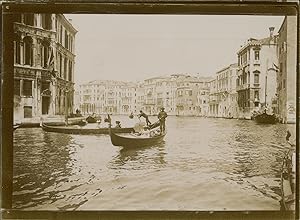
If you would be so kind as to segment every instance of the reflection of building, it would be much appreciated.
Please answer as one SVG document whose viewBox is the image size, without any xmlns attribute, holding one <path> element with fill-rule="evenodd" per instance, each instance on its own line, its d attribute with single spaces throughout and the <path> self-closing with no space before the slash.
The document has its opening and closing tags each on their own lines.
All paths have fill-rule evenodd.
<svg viewBox="0 0 300 220">
<path fill-rule="evenodd" d="M 211 93 L 210 95 L 211 99 L 210 106 L 210 116 L 218 117 L 233 118 L 237 118 L 238 116 L 237 95 L 236 90 L 237 68 L 237 64 L 232 64 L 225 68 L 224 68 L 216 73 L 216 77 L 215 81 L 212 81 Z"/>
<path fill-rule="evenodd" d="M 271 105 L 276 103 L 276 80 L 278 60 L 276 52 L 277 40 L 278 37 L 273 35 L 274 28 L 270 28 L 270 36 L 259 40 L 251 38 L 248 41 L 238 52 L 238 72 L 237 89 L 238 95 L 239 117 L 250 119 L 253 110 L 258 110 L 265 107 L 272 109 L 276 114 L 276 105 Z"/>
<path fill-rule="evenodd" d="M 279 69 L 277 77 L 277 82 L 278 104 L 279 116 L 283 123 L 296 122 L 296 74 L 296 58 L 297 54 L 296 43 L 297 36 L 296 35 L 297 31 L 295 29 L 297 21 L 295 16 L 286 16 L 280 29 L 279 28 L 278 47 L 277 51 L 279 60 Z"/>
<path fill-rule="evenodd" d="M 14 119 L 20 121 L 31 121 L 38 118 L 43 115 L 55 115 L 64 114 L 66 109 L 66 105 L 70 106 L 68 111 L 72 112 L 74 85 L 73 81 L 74 77 L 74 62 L 75 58 L 74 51 L 75 35 L 77 31 L 73 27 L 69 21 L 62 15 L 48 14 L 19 14 L 15 16 L 14 28 L 15 32 L 14 39 Z"/>
</svg>

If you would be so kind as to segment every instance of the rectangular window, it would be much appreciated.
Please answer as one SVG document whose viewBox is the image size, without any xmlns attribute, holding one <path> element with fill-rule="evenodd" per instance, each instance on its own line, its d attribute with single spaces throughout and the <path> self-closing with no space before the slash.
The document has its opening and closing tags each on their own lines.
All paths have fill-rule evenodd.
<svg viewBox="0 0 300 220">
<path fill-rule="evenodd" d="M 254 74 L 254 84 L 259 84 L 259 74 Z"/>
<path fill-rule="evenodd" d="M 259 60 L 259 51 L 254 51 L 255 55 L 255 60 Z"/>
<path fill-rule="evenodd" d="M 30 80 L 24 80 L 23 83 L 23 95 L 26 96 L 32 96 L 32 81 Z"/>
<path fill-rule="evenodd" d="M 189 96 L 192 96 L 192 91 L 189 91 Z"/>
<path fill-rule="evenodd" d="M 254 94 L 254 98 L 258 100 L 259 100 L 259 91 L 255 91 Z"/>
<path fill-rule="evenodd" d="M 24 118 L 32 118 L 32 106 L 24 106 Z"/>
<path fill-rule="evenodd" d="M 20 96 L 20 80 L 14 80 L 14 95 L 16 95 Z"/>
</svg>

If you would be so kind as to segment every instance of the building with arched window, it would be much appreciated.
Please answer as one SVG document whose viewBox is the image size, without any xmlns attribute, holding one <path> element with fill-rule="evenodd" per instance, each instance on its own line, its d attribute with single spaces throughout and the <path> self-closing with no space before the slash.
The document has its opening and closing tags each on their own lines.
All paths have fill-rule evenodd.
<svg viewBox="0 0 300 220">
<path fill-rule="evenodd" d="M 61 14 L 16 14 L 14 25 L 14 117 L 15 121 L 22 122 L 38 122 L 42 116 L 50 116 L 59 115 L 63 116 L 67 113 L 69 114 L 73 112 L 74 80 L 74 63 L 75 59 L 74 48 L 75 36 L 77 31 L 67 19 Z"/>
</svg>

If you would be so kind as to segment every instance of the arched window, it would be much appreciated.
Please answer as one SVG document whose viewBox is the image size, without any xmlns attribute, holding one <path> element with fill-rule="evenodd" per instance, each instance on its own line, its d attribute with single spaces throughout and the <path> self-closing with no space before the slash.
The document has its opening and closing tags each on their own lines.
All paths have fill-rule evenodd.
<svg viewBox="0 0 300 220">
<path fill-rule="evenodd" d="M 72 67 L 72 61 L 69 61 L 69 76 L 68 80 L 72 82 L 73 78 L 72 80 L 72 70 L 73 72 Z"/>
<path fill-rule="evenodd" d="M 24 59 L 25 57 L 24 62 L 25 60 L 24 64 L 26 65 L 28 65 L 32 66 L 33 64 L 33 43 L 32 45 L 33 41 L 32 38 L 28 36 L 23 39 L 24 43 Z"/>
<path fill-rule="evenodd" d="M 42 14 L 41 17 L 42 22 L 42 26 L 44 29 L 51 30 L 52 28 L 52 23 L 51 14 Z"/>
<path fill-rule="evenodd" d="M 64 45 L 67 50 L 68 48 L 68 33 L 66 29 L 65 32 L 65 45 Z"/>
<path fill-rule="evenodd" d="M 63 77 L 66 81 L 67 79 L 67 70 L 68 60 L 65 56 L 64 61 L 64 77 Z"/>
<path fill-rule="evenodd" d="M 46 39 L 42 41 L 42 45 L 41 58 L 42 60 L 41 61 L 42 67 L 47 68 L 49 55 L 50 51 L 50 44 L 49 40 Z"/>
<path fill-rule="evenodd" d="M 21 64 L 21 58 L 20 60 L 21 52 L 21 43 L 20 45 L 21 40 L 21 36 L 19 34 L 15 33 L 14 38 L 14 60 L 16 64 Z"/>
<path fill-rule="evenodd" d="M 24 24 L 31 25 L 29 26 L 34 26 L 34 14 L 24 14 Z"/>
</svg>

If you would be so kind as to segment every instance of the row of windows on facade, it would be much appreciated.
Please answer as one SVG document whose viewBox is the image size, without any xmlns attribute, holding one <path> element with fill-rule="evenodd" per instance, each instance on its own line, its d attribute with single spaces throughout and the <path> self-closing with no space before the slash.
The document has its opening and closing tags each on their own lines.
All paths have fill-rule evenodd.
<svg viewBox="0 0 300 220">
<path fill-rule="evenodd" d="M 217 75 L 217 80 L 223 79 L 226 78 L 230 78 L 228 77 L 232 76 L 232 74 L 234 70 L 229 70 L 231 71 L 227 71 L 223 73 Z M 234 71 L 237 73 L 237 70 Z"/>
<path fill-rule="evenodd" d="M 20 96 L 31 97 L 33 96 L 33 85 L 32 87 L 33 80 L 29 80 L 23 79 L 24 80 L 16 79 L 14 81 L 14 95 Z M 42 93 L 43 92 L 50 89 L 50 82 L 46 81 L 42 81 L 41 84 L 40 92 Z M 63 93 L 61 89 L 58 89 L 58 97 L 63 96 L 64 92 Z M 22 91 L 21 89 L 22 87 Z M 71 93 L 70 95 L 72 95 Z"/>
<path fill-rule="evenodd" d="M 50 14 L 15 14 L 15 22 L 22 23 L 26 25 L 33 26 L 37 26 L 37 21 L 39 16 L 40 17 L 41 23 L 41 27 L 44 29 L 48 30 L 52 30 L 52 15 Z M 59 31 L 56 32 L 57 36 L 58 42 L 67 49 L 73 52 L 73 41 L 74 43 L 73 37 L 62 25 L 58 25 L 57 20 L 56 20 L 55 24 L 55 28 Z M 64 42 L 63 39 L 63 32 L 64 34 Z"/>
<path fill-rule="evenodd" d="M 247 63 L 248 60 L 249 62 L 250 58 L 250 49 L 248 53 L 248 51 L 246 51 L 242 54 L 238 56 L 238 65 L 241 65 Z M 254 52 L 254 60 L 257 61 L 260 59 L 260 52 L 261 51 L 257 50 L 252 51 Z"/>
<path fill-rule="evenodd" d="M 33 59 L 35 56 L 33 48 L 34 47 L 32 38 L 27 36 L 23 39 L 24 45 L 25 46 L 21 46 L 21 42 L 20 37 L 16 37 L 18 38 L 14 41 L 15 60 L 15 63 L 18 64 L 33 66 L 34 65 L 34 61 Z M 73 62 L 66 57 L 62 57 L 64 56 L 58 52 L 57 56 L 59 75 L 62 79 L 62 77 L 67 80 L 72 81 L 73 79 L 72 75 L 73 73 Z M 51 50 L 49 41 L 45 40 L 44 39 L 41 43 L 40 48 L 40 65 L 44 68 L 48 68 L 49 57 L 51 56 Z M 21 60 L 21 56 L 22 58 L 24 60 Z M 38 66 L 37 63 L 36 66 Z"/>
<path fill-rule="evenodd" d="M 14 81 L 14 95 L 30 97 L 33 95 L 33 90 L 32 92 L 33 87 L 32 86 L 33 80 L 29 80 L 23 79 L 24 80 L 16 79 Z M 50 82 L 46 81 L 42 81 L 41 84 L 41 93 L 46 90 L 49 90 L 50 88 Z M 21 83 L 22 85 L 22 92 L 21 89 Z"/>
</svg>

